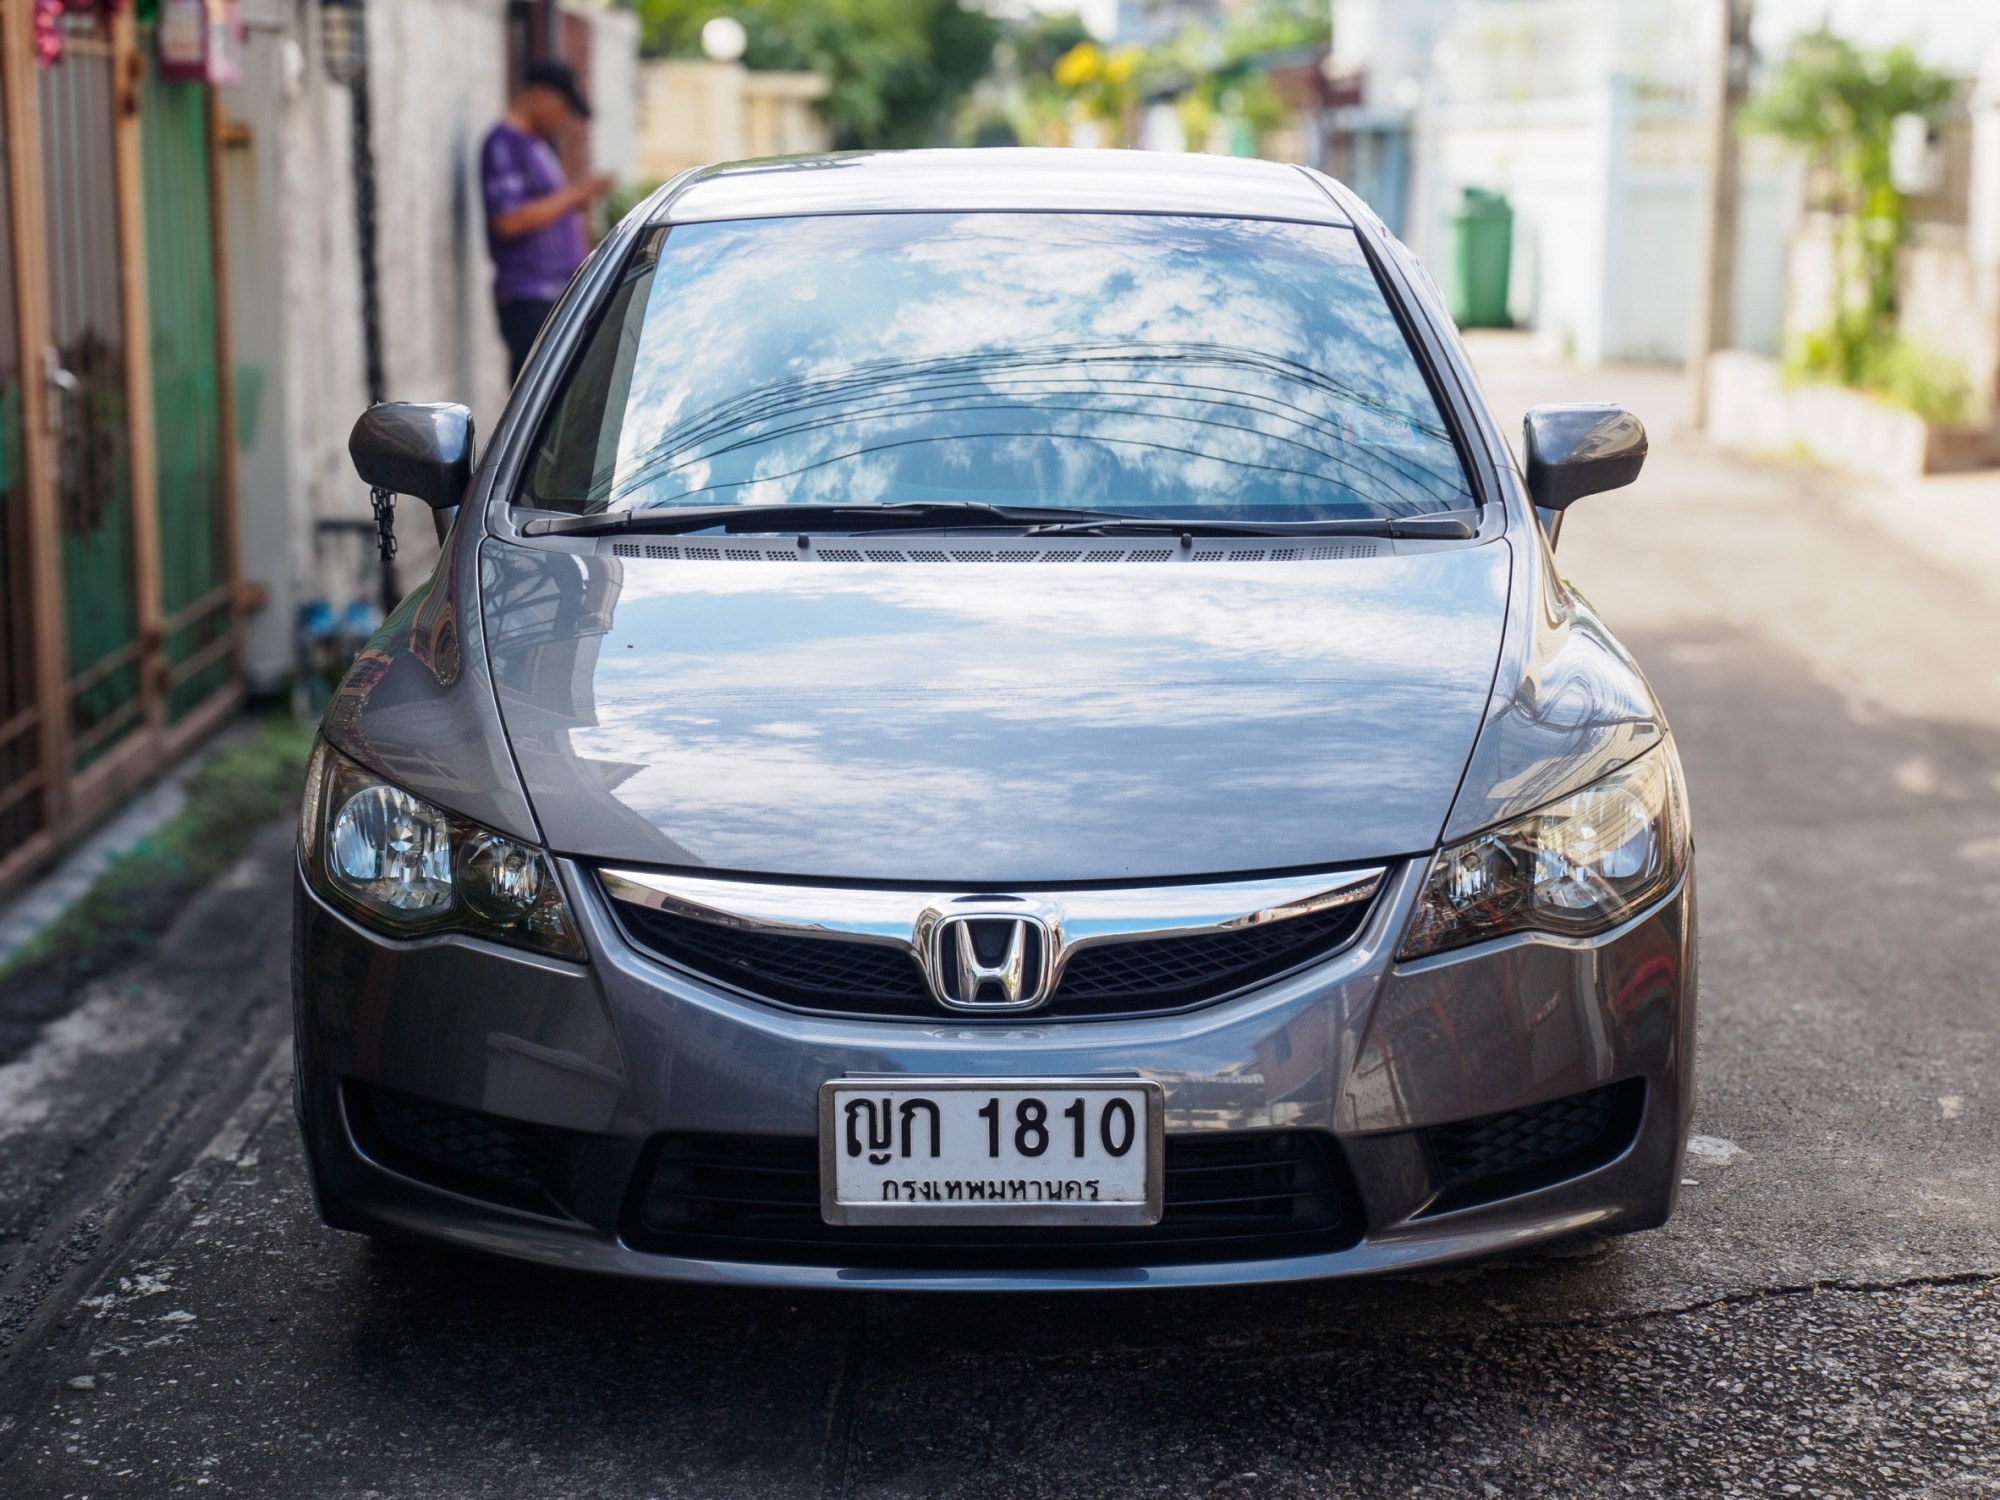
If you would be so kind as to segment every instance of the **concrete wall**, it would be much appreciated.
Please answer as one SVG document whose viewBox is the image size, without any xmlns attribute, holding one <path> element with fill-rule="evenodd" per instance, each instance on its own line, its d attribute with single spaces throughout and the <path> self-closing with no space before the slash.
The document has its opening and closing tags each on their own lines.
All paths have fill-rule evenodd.
<svg viewBox="0 0 2000 1500">
<path fill-rule="evenodd" d="M 622 184 L 637 179 L 637 113 L 639 93 L 639 19 L 634 12 L 597 5 L 583 10 L 592 27 L 589 79 L 585 83 L 593 110 L 590 138 L 591 170 L 608 174 Z"/>
<path fill-rule="evenodd" d="M 345 455 L 346 437 L 365 400 L 348 90 L 325 76 L 319 0 L 246 0 L 244 80 L 223 92 L 228 118 L 249 127 L 249 142 L 228 152 L 230 307 L 246 418 L 239 447 L 244 576 L 268 588 L 271 604 L 249 626 L 252 681 L 268 686 L 292 670 L 297 606 L 308 598 L 324 598 L 337 610 L 376 593 L 377 567 L 369 537 L 325 532 L 318 522 L 366 520 L 369 498 Z M 478 173 L 480 140 L 505 106 L 507 0 L 377 0 L 367 6 L 378 210 L 377 252 L 387 393 L 391 399 L 455 400 L 471 406 L 480 432 L 490 431 L 508 396 L 507 365 L 493 314 Z M 626 12 L 592 11 L 591 86 L 600 101 L 592 154 L 608 170 L 629 169 L 637 22 Z M 405 588 L 424 576 L 437 550 L 428 510 L 408 500 L 399 505 L 400 570 Z"/>
<path fill-rule="evenodd" d="M 342 414 L 350 421 L 364 402 L 346 94 L 324 80 L 316 12 L 276 0 L 251 0 L 242 7 L 245 41 L 242 83 L 222 91 L 226 116 L 247 129 L 247 140 L 228 151 L 226 170 L 230 308 L 239 391 L 239 493 L 244 577 L 268 589 L 269 605 L 248 623 L 247 656 L 253 685 L 270 687 L 291 671 L 296 607 L 308 594 L 337 591 L 343 602 L 360 589 L 359 544 L 333 541 L 326 559 L 315 557 L 313 521 L 324 514 L 366 514 L 366 492 L 337 472 L 332 431 Z"/>
</svg>

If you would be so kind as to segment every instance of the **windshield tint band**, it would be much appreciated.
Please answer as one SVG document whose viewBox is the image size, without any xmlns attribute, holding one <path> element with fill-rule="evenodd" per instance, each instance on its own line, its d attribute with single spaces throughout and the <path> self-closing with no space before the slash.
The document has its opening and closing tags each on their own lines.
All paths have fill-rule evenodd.
<svg viewBox="0 0 2000 1500">
<path fill-rule="evenodd" d="M 568 374 L 528 465 L 520 503 L 576 513 L 682 506 L 973 501 L 1008 505 L 1085 506 L 1147 516 L 1296 520 L 1433 514 L 1478 503 L 1428 380 L 1352 229 L 1281 221 L 1108 214 L 981 212 L 802 217 L 675 225 L 630 263 Z"/>
</svg>

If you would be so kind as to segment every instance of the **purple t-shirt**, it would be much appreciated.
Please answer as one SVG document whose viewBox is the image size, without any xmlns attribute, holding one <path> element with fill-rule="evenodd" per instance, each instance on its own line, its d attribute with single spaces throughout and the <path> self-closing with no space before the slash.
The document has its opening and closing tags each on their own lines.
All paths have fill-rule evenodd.
<svg viewBox="0 0 2000 1500">
<path fill-rule="evenodd" d="M 556 300 L 589 251 L 581 211 L 570 211 L 538 229 L 511 239 L 503 239 L 493 232 L 492 218 L 564 187 L 560 163 L 546 142 L 501 120 L 486 136 L 480 158 L 489 250 L 495 267 L 494 293 L 497 300 Z"/>
</svg>

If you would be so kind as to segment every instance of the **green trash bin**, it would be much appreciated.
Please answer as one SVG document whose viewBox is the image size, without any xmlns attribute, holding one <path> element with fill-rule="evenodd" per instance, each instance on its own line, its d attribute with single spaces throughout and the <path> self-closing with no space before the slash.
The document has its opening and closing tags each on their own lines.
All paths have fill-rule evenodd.
<svg viewBox="0 0 2000 1500">
<path fill-rule="evenodd" d="M 1513 213 L 1504 195 L 1475 187 L 1467 187 L 1459 209 L 1451 216 L 1452 256 L 1448 300 L 1452 316 L 1461 328 L 1498 328 L 1510 326 L 1508 303 Z"/>
</svg>

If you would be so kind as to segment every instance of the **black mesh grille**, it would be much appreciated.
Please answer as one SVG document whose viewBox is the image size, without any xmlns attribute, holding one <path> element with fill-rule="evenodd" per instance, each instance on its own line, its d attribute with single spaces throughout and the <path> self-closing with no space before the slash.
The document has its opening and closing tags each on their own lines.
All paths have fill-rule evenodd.
<svg viewBox="0 0 2000 1500">
<path fill-rule="evenodd" d="M 1169 1137 L 1165 1144 L 1163 1221 L 1154 1227 L 1110 1229 L 937 1227 L 905 1229 L 827 1225 L 820 1216 L 817 1143 L 810 1138 L 675 1134 L 658 1140 L 628 1223 L 627 1237 L 644 1248 L 707 1259 L 890 1268 L 1072 1266 L 1242 1259 L 1344 1248 L 1358 1241 L 1363 1223 L 1343 1164 L 1330 1136 L 1300 1131 Z"/>
<path fill-rule="evenodd" d="M 1138 1014 L 1204 1003 L 1325 956 L 1354 938 L 1372 905 L 1363 901 L 1313 914 L 1214 934 L 1125 941 L 1080 949 L 1070 958 L 1050 1002 L 1034 1011 L 1039 1017 L 1074 1018 Z M 631 937 L 642 947 L 759 996 L 802 1008 L 836 1014 L 934 1017 L 941 1013 L 914 959 L 903 949 L 845 939 L 765 934 L 682 916 L 631 903 L 613 902 Z"/>
<path fill-rule="evenodd" d="M 768 998 L 810 1009 L 900 1015 L 935 1015 L 937 1011 L 919 967 L 906 951 L 874 943 L 765 934 L 688 918 L 629 903 L 615 904 L 632 937 L 643 946 L 694 969 Z"/>
<path fill-rule="evenodd" d="M 1620 1154 L 1633 1139 L 1643 1098 L 1643 1081 L 1630 1081 L 1512 1111 L 1456 1122 L 1426 1131 L 1438 1178 L 1445 1190 L 1440 1206 L 1455 1207 L 1530 1190 L 1594 1168 Z"/>
<path fill-rule="evenodd" d="M 1207 935 L 1122 942 L 1081 949 L 1068 962 L 1052 1009 L 1067 1004 L 1091 1009 L 1140 1008 L 1189 1003 L 1272 976 L 1341 945 L 1355 934 L 1369 906 L 1364 901 L 1314 914 Z"/>
<path fill-rule="evenodd" d="M 435 1185 L 504 1203 L 547 1209 L 546 1187 L 558 1137 L 554 1129 L 473 1111 L 379 1087 L 348 1084 L 348 1118 L 365 1150 L 388 1166 Z"/>
</svg>

